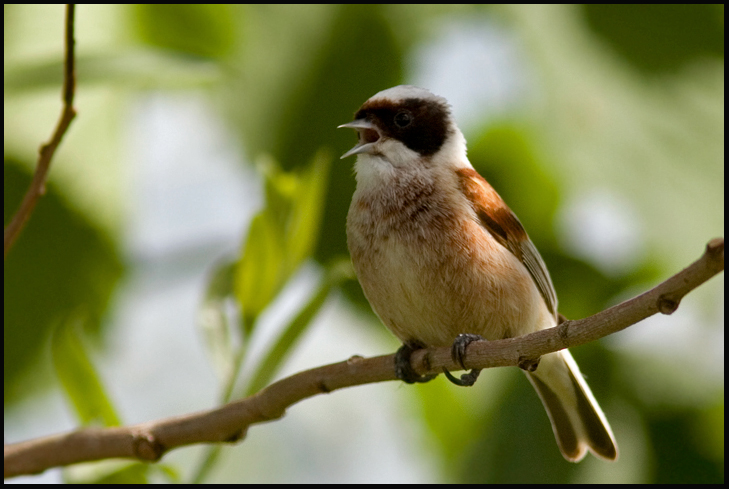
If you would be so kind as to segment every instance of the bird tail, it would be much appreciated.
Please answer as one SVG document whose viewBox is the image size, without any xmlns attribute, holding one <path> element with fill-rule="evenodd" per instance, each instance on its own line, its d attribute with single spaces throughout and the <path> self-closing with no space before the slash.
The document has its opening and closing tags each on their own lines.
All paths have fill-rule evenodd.
<svg viewBox="0 0 729 489">
<path fill-rule="evenodd" d="M 566 460 L 577 463 L 584 457 L 588 449 L 596 455 L 610 461 L 616 460 L 618 456 L 617 446 L 610 426 L 606 418 L 569 351 L 565 349 L 542 357 L 538 368 L 527 376 L 537 392 L 548 414 L 559 448 Z"/>
</svg>

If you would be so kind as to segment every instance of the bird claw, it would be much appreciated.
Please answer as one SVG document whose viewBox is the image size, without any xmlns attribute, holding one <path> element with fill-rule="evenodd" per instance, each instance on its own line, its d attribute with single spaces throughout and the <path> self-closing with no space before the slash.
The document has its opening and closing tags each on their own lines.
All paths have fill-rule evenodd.
<svg viewBox="0 0 729 489">
<path fill-rule="evenodd" d="M 451 349 L 451 356 L 454 362 L 466 369 L 464 362 L 467 348 L 470 343 L 483 339 L 480 335 L 470 334 L 460 334 L 455 340 Z M 453 376 L 448 370 L 444 368 L 444 373 L 449 380 L 456 385 L 463 386 L 472 386 L 476 381 L 480 373 L 481 369 L 473 369 L 468 373 L 461 375 L 460 379 Z"/>
<path fill-rule="evenodd" d="M 410 358 L 412 354 L 417 348 L 411 346 L 404 343 L 397 351 L 395 357 L 395 368 L 397 378 L 409 384 L 416 383 L 425 383 L 435 378 L 438 374 L 420 375 L 411 367 Z"/>
</svg>

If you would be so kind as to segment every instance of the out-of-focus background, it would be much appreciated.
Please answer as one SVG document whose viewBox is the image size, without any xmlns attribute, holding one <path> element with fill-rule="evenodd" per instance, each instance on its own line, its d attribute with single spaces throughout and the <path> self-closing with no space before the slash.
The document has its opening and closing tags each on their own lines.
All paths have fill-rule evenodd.
<svg viewBox="0 0 729 489">
<path fill-rule="evenodd" d="M 419 85 L 447 98 L 468 141 L 470 160 L 517 213 L 550 268 L 564 315 L 585 317 L 655 285 L 700 256 L 707 241 L 724 233 L 724 8 L 716 5 L 538 6 L 356 6 L 107 5 L 77 7 L 78 115 L 52 163 L 49 189 L 4 264 L 4 436 L 6 444 L 88 425 L 131 424 L 212 407 L 297 371 L 347 359 L 395 352 L 398 343 L 375 318 L 347 268 L 345 219 L 354 185 L 352 161 L 337 158 L 356 142 L 352 131 L 336 131 L 375 92 L 402 83 Z M 280 420 L 251 428 L 244 442 L 216 450 L 203 445 L 172 451 L 157 466 L 115 461 L 52 470 L 13 482 L 404 482 L 546 482 L 721 483 L 724 478 L 724 274 L 688 295 L 674 315 L 653 317 L 625 331 L 573 351 L 614 429 L 621 457 L 612 465 L 590 456 L 578 465 L 563 461 L 538 398 L 517 368 L 488 370 L 471 390 L 455 387 L 441 378 L 418 387 L 392 382 L 347 389 L 298 403 Z M 64 6 L 5 5 L 4 10 L 4 206 L 7 225 L 30 181 L 39 145 L 49 138 L 61 109 Z"/>
</svg>

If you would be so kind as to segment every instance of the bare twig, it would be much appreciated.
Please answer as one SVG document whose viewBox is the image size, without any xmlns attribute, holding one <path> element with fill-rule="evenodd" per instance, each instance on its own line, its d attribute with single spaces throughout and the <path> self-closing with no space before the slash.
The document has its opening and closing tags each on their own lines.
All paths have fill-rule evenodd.
<svg viewBox="0 0 729 489">
<path fill-rule="evenodd" d="M 200 443 L 234 442 L 243 438 L 250 425 L 280 418 L 288 407 L 304 399 L 346 387 L 396 379 L 393 354 L 371 358 L 353 357 L 346 361 L 305 371 L 276 382 L 250 397 L 230 403 L 216 409 L 124 427 L 83 429 L 5 446 L 5 477 L 36 473 L 54 467 L 109 458 L 133 458 L 145 461 L 156 461 L 166 452 L 177 447 Z M 517 338 L 495 341 L 478 341 L 469 345 L 466 368 L 486 368 L 500 366 L 517 366 L 551 352 L 593 341 L 626 328 L 658 312 L 669 314 L 676 310 L 681 299 L 688 293 L 724 269 L 724 239 L 716 238 L 708 243 L 704 255 L 687 268 L 645 293 L 585 319 L 562 322 L 559 326 Z M 461 368 L 451 361 L 450 347 L 419 350 L 412 355 L 411 362 L 417 373 L 440 372 L 443 366 L 453 371 Z"/>
<path fill-rule="evenodd" d="M 50 164 L 56 150 L 76 114 L 73 104 L 73 100 L 75 92 L 75 66 L 74 43 L 74 16 L 75 4 L 68 4 L 66 14 L 65 41 L 65 53 L 63 87 L 63 109 L 58 123 L 50 141 L 41 146 L 34 176 L 18 210 L 4 230 L 4 254 L 6 258 L 10 249 L 24 227 L 41 195 L 45 194 L 45 186 Z"/>
</svg>

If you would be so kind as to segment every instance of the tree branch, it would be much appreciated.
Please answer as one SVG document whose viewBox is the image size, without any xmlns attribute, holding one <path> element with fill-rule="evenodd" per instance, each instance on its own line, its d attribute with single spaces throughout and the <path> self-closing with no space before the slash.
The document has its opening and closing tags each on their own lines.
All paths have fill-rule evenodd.
<svg viewBox="0 0 729 489">
<path fill-rule="evenodd" d="M 4 257 L 6 258 L 9 251 L 30 217 L 38 200 L 45 192 L 45 186 L 51 161 L 57 148 L 76 114 L 73 104 L 75 91 L 74 16 L 75 4 L 68 4 L 66 15 L 65 40 L 65 52 L 63 90 L 62 94 L 63 106 L 60 118 L 50 141 L 42 145 L 39 150 L 39 155 L 34 176 L 18 210 L 4 230 Z"/>
<path fill-rule="evenodd" d="M 13 444 L 5 445 L 4 468 L 6 477 L 38 473 L 53 467 L 110 458 L 132 458 L 144 461 L 157 461 L 169 450 L 186 445 L 202 443 L 236 442 L 243 438 L 250 425 L 281 418 L 288 407 L 304 399 L 346 387 L 396 379 L 393 354 L 365 359 L 356 355 L 346 361 L 305 371 L 275 382 L 254 395 L 211 410 L 158 420 L 132 426 L 107 428 L 88 428 Z M 494 341 L 478 341 L 469 345 L 466 366 L 470 368 L 486 368 L 502 366 L 520 366 L 537 360 L 541 355 L 590 342 L 621 330 L 659 312 L 671 315 L 685 295 L 724 269 L 724 238 L 715 238 L 708 243 L 703 256 L 685 269 L 647 292 L 585 319 L 564 321 L 559 326 L 516 338 Z M 411 358 L 412 365 L 419 374 L 440 373 L 443 367 L 455 371 L 461 368 L 452 362 L 449 346 L 416 351 Z"/>
</svg>

